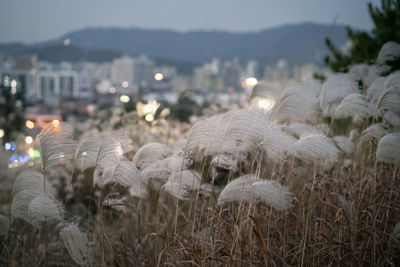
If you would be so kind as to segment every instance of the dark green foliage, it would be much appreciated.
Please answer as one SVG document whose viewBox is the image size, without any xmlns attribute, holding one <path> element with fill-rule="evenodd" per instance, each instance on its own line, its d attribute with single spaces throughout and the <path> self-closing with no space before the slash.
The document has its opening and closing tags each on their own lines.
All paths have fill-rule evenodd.
<svg viewBox="0 0 400 267">
<path fill-rule="evenodd" d="M 25 100 L 24 96 L 24 92 L 21 83 L 18 81 L 16 89 L 16 92 L 12 93 L 11 84 L 11 80 L 12 80 L 10 75 L 5 74 L 1 77 L 0 82 L 0 126 L 4 131 L 3 144 L 4 144 L 16 138 L 19 131 L 23 130 L 24 118 Z"/>
<path fill-rule="evenodd" d="M 381 7 L 374 7 L 372 3 L 368 3 L 368 10 L 374 25 L 371 33 L 364 31 L 355 32 L 349 27 L 347 27 L 347 33 L 348 37 L 351 42 L 351 49 L 346 53 L 337 48 L 329 38 L 325 39 L 326 44 L 332 55 L 325 58 L 325 62 L 334 72 L 347 72 L 350 65 L 361 63 L 373 63 L 377 57 L 380 49 L 386 42 L 392 41 L 400 43 L 400 0 L 381 0 Z M 398 60 L 391 63 L 392 71 L 400 68 Z"/>
<path fill-rule="evenodd" d="M 190 95 L 192 93 L 188 90 L 187 90 L 183 92 L 182 92 L 178 99 L 177 104 L 171 106 L 171 115 L 175 118 L 182 122 L 189 122 L 189 118 L 194 114 L 199 115 L 200 111 L 200 108 L 198 104 L 192 99 Z"/>
</svg>

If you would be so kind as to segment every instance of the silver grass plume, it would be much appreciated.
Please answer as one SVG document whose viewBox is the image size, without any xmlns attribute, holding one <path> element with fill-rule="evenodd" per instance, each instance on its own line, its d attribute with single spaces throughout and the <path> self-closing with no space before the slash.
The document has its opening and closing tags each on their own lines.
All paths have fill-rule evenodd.
<svg viewBox="0 0 400 267">
<path fill-rule="evenodd" d="M 328 116 L 332 117 L 334 114 L 341 101 L 347 96 L 354 93 L 358 93 L 358 85 L 356 81 L 355 81 L 353 77 L 347 74 L 337 74 L 330 77 L 324 82 L 322 90 L 320 97 L 320 106 L 322 110 L 324 118 Z"/>
<path fill-rule="evenodd" d="M 59 164 L 61 162 L 66 160 L 68 153 L 76 149 L 76 145 L 72 138 L 72 134 L 73 132 L 71 127 L 63 123 L 61 123 L 56 126 L 51 123 L 46 127 L 44 128 L 36 138 L 36 141 L 39 145 L 40 152 L 42 161 L 42 165 L 44 172 L 49 167 Z"/>
<path fill-rule="evenodd" d="M 400 133 L 393 133 L 386 135 L 382 138 L 380 140 L 378 144 L 376 154 L 376 158 L 378 162 L 382 162 L 390 164 L 394 164 L 398 166 L 400 166 Z"/>
<path fill-rule="evenodd" d="M 256 148 L 258 143 L 261 141 L 268 128 L 268 120 L 267 115 L 259 111 L 243 110 L 228 112 L 222 115 L 218 115 L 196 123 L 193 126 L 190 131 L 188 139 L 187 150 L 195 151 L 198 150 L 202 152 L 206 155 L 210 155 L 214 156 L 221 153 L 236 154 L 242 152 L 247 152 Z"/>
<path fill-rule="evenodd" d="M 267 152 L 268 157 L 275 162 L 278 162 L 286 159 L 290 155 L 292 154 L 291 148 L 296 141 L 296 139 L 282 131 L 279 127 L 275 126 L 270 126 L 266 132 L 265 130 L 265 134 L 260 146 L 263 150 Z"/>
<path fill-rule="evenodd" d="M 49 180 L 44 181 L 45 178 L 44 178 L 43 174 L 37 171 L 33 170 L 27 170 L 22 172 L 21 172 L 17 177 L 14 183 L 12 195 L 14 196 L 20 192 L 28 189 L 40 192 L 42 192 L 46 191 L 47 194 L 54 195 L 55 193 L 55 189 L 52 185 Z M 45 182 L 46 186 L 45 191 L 44 189 L 44 184 Z"/>
<path fill-rule="evenodd" d="M 11 216 L 13 217 L 22 219 L 29 223 L 31 223 L 29 216 L 29 207 L 32 200 L 39 196 L 47 195 L 48 197 L 52 197 L 55 191 L 50 182 L 46 178 L 46 183 L 42 174 L 36 171 L 24 171 L 17 177 L 13 187 L 13 199 L 11 205 Z M 44 188 L 44 184 L 46 184 L 46 191 Z"/>
<path fill-rule="evenodd" d="M 292 147 L 292 151 L 297 158 L 307 162 L 316 164 L 317 167 L 324 170 L 328 170 L 332 168 L 336 164 L 338 160 L 338 150 L 332 140 L 326 136 L 321 134 L 304 134 Z"/>
<path fill-rule="evenodd" d="M 38 228 L 40 228 L 47 223 L 57 223 L 63 220 L 64 209 L 61 203 L 44 195 L 39 195 L 32 200 L 29 205 L 28 212 L 28 217 L 31 224 Z"/>
<path fill-rule="evenodd" d="M 222 154 L 213 157 L 210 164 L 213 166 L 227 170 L 236 171 L 238 170 L 239 164 L 241 160 L 244 157 L 241 155 L 235 155 L 224 153 L 220 153 Z"/>
<path fill-rule="evenodd" d="M 366 64 L 358 64 L 351 66 L 348 72 L 349 75 L 353 77 L 353 79 L 357 81 L 360 80 L 364 80 L 364 79 L 368 74 L 369 70 L 369 66 Z"/>
<path fill-rule="evenodd" d="M 98 166 L 95 170 L 94 177 L 94 184 L 100 187 L 103 187 L 108 184 L 118 184 L 129 189 L 130 195 L 138 197 L 143 197 L 146 193 L 144 186 L 142 183 L 141 178 L 140 172 L 133 163 L 125 160 L 115 162 L 103 163 L 102 166 Z"/>
<path fill-rule="evenodd" d="M 389 133 L 389 130 L 381 123 L 375 123 L 377 124 L 373 124 L 367 128 L 362 132 L 361 137 L 359 142 L 362 143 L 366 142 L 367 141 L 372 140 L 377 144 L 381 138 Z"/>
<path fill-rule="evenodd" d="M 8 217 L 3 215 L 0 215 L 0 236 L 7 236 L 9 228 L 9 226 L 10 222 Z"/>
<path fill-rule="evenodd" d="M 382 75 L 386 75 L 391 72 L 391 68 L 388 63 L 398 60 L 399 60 L 400 56 L 400 46 L 397 42 L 389 41 L 382 46 L 379 52 L 377 57 L 376 64 L 378 66 L 379 74 Z"/>
<path fill-rule="evenodd" d="M 349 117 L 358 116 L 362 118 L 379 118 L 380 113 L 376 106 L 368 101 L 366 96 L 359 94 L 350 94 L 343 99 L 340 104 L 337 108 L 334 115 L 335 118 L 344 118 Z"/>
<path fill-rule="evenodd" d="M 135 154 L 132 160 L 136 165 L 139 169 L 143 169 L 147 166 L 155 162 L 155 161 L 163 159 L 167 157 L 172 153 L 170 148 L 167 145 L 159 143 L 148 143 L 140 148 Z"/>
<path fill-rule="evenodd" d="M 377 104 L 379 109 L 383 114 L 387 111 L 395 111 L 396 113 L 400 113 L 400 93 L 398 93 L 394 91 L 389 90 L 385 90 L 380 97 Z"/>
<path fill-rule="evenodd" d="M 217 147 L 221 147 L 221 153 L 237 154 L 238 153 L 253 150 L 262 139 L 267 126 L 268 120 L 265 114 L 259 111 L 240 110 L 238 111 L 228 112 L 223 115 L 221 119 L 226 122 L 226 125 L 222 139 L 218 140 L 218 143 L 212 144 Z"/>
<path fill-rule="evenodd" d="M 167 180 L 171 173 L 170 169 L 168 167 L 160 165 L 157 161 L 156 163 L 149 165 L 144 169 L 140 172 L 141 178 L 143 183 L 147 185 L 150 182 L 154 182 L 156 181 L 164 184 Z"/>
<path fill-rule="evenodd" d="M 169 177 L 167 182 L 163 185 L 162 189 L 174 197 L 182 200 L 186 200 L 191 191 L 197 190 L 200 188 L 201 178 L 201 174 L 195 171 L 187 170 L 182 170 L 184 171 L 173 174 Z"/>
<path fill-rule="evenodd" d="M 188 138 L 187 149 L 194 151 L 197 149 L 201 151 L 206 155 L 213 155 L 218 153 L 220 149 L 221 141 L 224 135 L 227 122 L 222 120 L 222 115 L 217 115 L 195 123 L 190 130 Z"/>
<path fill-rule="evenodd" d="M 303 122 L 308 121 L 314 121 L 317 116 L 319 109 L 318 98 L 314 91 L 310 90 L 307 86 L 295 86 L 286 90 L 281 96 L 271 111 L 270 118 L 278 120 L 301 121 Z"/>
<path fill-rule="evenodd" d="M 253 203 L 257 201 L 260 201 L 271 206 L 277 210 L 284 210 L 293 207 L 293 195 L 289 192 L 287 188 L 272 180 L 264 180 L 252 175 L 244 175 L 228 183 L 222 191 L 218 199 L 218 205 L 222 205 L 229 202 L 238 202 Z"/>
<path fill-rule="evenodd" d="M 174 154 L 160 161 L 160 165 L 164 166 L 169 169 L 171 173 L 179 172 L 188 168 L 188 167 L 185 163 L 184 156 Z"/>
<path fill-rule="evenodd" d="M 289 133 L 298 138 L 304 134 L 307 133 L 317 133 L 322 134 L 325 132 L 324 131 L 312 125 L 307 124 L 303 123 L 293 122 L 295 123 L 291 123 L 288 125 L 284 125 L 283 128 L 284 131 Z"/>
<path fill-rule="evenodd" d="M 112 137 L 107 136 L 103 138 L 89 138 L 85 140 L 80 144 L 75 156 L 75 161 L 79 168 L 83 171 L 91 167 L 95 167 L 104 163 L 105 162 L 109 163 L 110 161 L 115 162 L 121 158 L 123 154 L 123 149 L 119 141 Z"/>
<path fill-rule="evenodd" d="M 382 94 L 384 90 L 384 85 L 386 78 L 384 77 L 378 77 L 374 82 L 367 90 L 367 97 L 370 102 L 376 104 Z"/>
<path fill-rule="evenodd" d="M 349 137 L 343 136 L 336 136 L 332 138 L 332 139 L 337 146 L 340 150 L 347 154 L 353 154 L 355 148 L 354 144 Z"/>
<path fill-rule="evenodd" d="M 387 111 L 391 111 L 396 113 L 400 113 L 400 71 L 397 71 L 388 76 L 385 81 L 384 85 L 385 89 L 384 90 L 380 96 L 377 102 L 378 107 L 381 111 L 383 113 Z"/>
<path fill-rule="evenodd" d="M 383 117 L 383 122 L 390 125 L 394 128 L 399 129 L 400 125 L 400 114 L 399 112 L 391 111 L 386 111 Z"/>
<path fill-rule="evenodd" d="M 362 81 L 363 87 L 368 89 L 369 91 L 369 87 L 379 78 L 378 72 L 378 68 L 374 65 L 361 64 L 357 64 L 352 66 L 349 70 L 349 75 L 353 77 L 354 80 L 358 81 Z"/>
<path fill-rule="evenodd" d="M 77 225 L 73 224 L 67 224 L 61 229 L 60 234 L 61 238 L 69 254 L 76 264 L 83 265 L 87 264 L 89 253 L 89 243 L 86 235 L 81 232 Z"/>
</svg>

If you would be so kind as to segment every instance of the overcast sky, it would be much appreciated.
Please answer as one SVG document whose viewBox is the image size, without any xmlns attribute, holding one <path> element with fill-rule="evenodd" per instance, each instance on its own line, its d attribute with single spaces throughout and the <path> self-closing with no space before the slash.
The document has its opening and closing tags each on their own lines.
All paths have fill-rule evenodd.
<svg viewBox="0 0 400 267">
<path fill-rule="evenodd" d="M 71 31 L 90 26 L 98 26 L 107 27 L 111 26 L 124 27 L 157 28 L 172 29 L 181 31 L 211 29 L 234 31 L 239 32 L 256 31 L 285 24 L 302 22 L 337 23 L 350 25 L 357 28 L 369 30 L 373 26 L 368 14 L 366 0 L 0 0 L 0 43 L 18 41 L 29 43 L 55 38 Z M 376 5 L 380 4 L 380 0 L 371 0 Z"/>
</svg>

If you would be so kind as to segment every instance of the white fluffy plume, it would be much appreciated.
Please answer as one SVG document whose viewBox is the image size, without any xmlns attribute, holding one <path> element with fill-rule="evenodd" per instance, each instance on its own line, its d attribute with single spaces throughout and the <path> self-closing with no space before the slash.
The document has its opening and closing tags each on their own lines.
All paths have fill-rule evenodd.
<svg viewBox="0 0 400 267">
<path fill-rule="evenodd" d="M 332 139 L 337 146 L 340 150 L 347 154 L 352 154 L 354 151 L 354 144 L 350 139 L 349 137 L 345 136 L 336 136 L 332 138 Z"/>
<path fill-rule="evenodd" d="M 243 110 L 228 112 L 222 115 L 215 116 L 205 120 L 197 122 L 191 129 L 189 134 L 187 148 L 193 151 L 198 149 L 206 155 L 217 155 L 221 153 L 236 154 L 240 152 L 246 152 L 255 148 L 257 143 L 261 141 L 268 128 L 268 120 L 265 114 L 259 111 Z"/>
<path fill-rule="evenodd" d="M 332 117 L 334 114 L 337 108 L 343 99 L 347 96 L 351 94 L 358 93 L 358 85 L 352 76 L 345 74 L 338 74 L 330 77 L 324 82 L 322 90 L 320 97 L 320 106 L 322 110 L 324 116 L 328 116 Z"/>
<path fill-rule="evenodd" d="M 340 104 L 337 108 L 334 115 L 335 118 L 343 118 L 357 116 L 361 118 L 379 118 L 379 111 L 376 106 L 368 101 L 366 96 L 359 94 L 350 94 L 344 98 Z"/>
<path fill-rule="evenodd" d="M 63 216 L 64 210 L 62 204 L 59 202 L 44 195 L 39 195 L 33 199 L 30 203 L 28 210 L 28 217 L 31 224 L 40 229 L 45 223 L 57 223 L 63 220 Z"/>
<path fill-rule="evenodd" d="M 11 213 L 12 217 L 22 219 L 31 224 L 31 221 L 29 215 L 29 207 L 32 200 L 39 196 L 45 196 L 52 197 L 55 191 L 48 180 L 45 180 L 42 174 L 36 171 L 24 171 L 17 177 L 13 187 L 13 200 L 11 204 Z M 46 190 L 44 189 L 46 184 Z"/>
<path fill-rule="evenodd" d="M 187 198 L 191 191 L 197 190 L 200 188 L 201 176 L 202 175 L 197 172 L 189 170 L 182 170 L 184 171 L 173 174 L 169 177 L 167 182 L 163 185 L 162 189 L 167 192 L 171 195 L 179 199 L 183 200 Z"/>
<path fill-rule="evenodd" d="M 232 154 L 221 153 L 223 154 L 218 155 L 213 157 L 210 164 L 213 166 L 227 170 L 237 171 L 240 160 L 240 156 L 230 155 Z"/>
<path fill-rule="evenodd" d="M 384 125 L 380 123 L 375 123 L 377 124 L 373 124 L 364 130 L 361 135 L 360 142 L 361 143 L 371 140 L 372 140 L 376 143 L 378 143 L 381 138 L 389 133 L 389 132 Z"/>
<path fill-rule="evenodd" d="M 55 126 L 51 123 L 45 128 L 44 128 L 36 138 L 36 140 L 39 145 L 41 156 L 43 169 L 46 170 L 48 167 L 56 165 L 62 161 L 66 160 L 68 153 L 76 149 L 76 145 L 72 138 L 72 128 L 67 125 L 63 123 Z"/>
<path fill-rule="evenodd" d="M 53 195 L 55 192 L 55 190 L 51 183 L 46 179 L 46 181 L 43 179 L 45 179 L 42 173 L 39 172 L 34 170 L 28 170 L 21 172 L 17 177 L 14 183 L 12 195 L 14 196 L 20 192 L 28 189 L 44 193 L 46 191 L 47 194 Z M 46 185 L 46 189 L 44 189 L 44 182 Z"/>
<path fill-rule="evenodd" d="M 307 162 L 316 164 L 316 166 L 325 170 L 331 169 L 338 160 L 338 150 L 332 140 L 326 136 L 321 134 L 307 134 L 309 135 L 304 135 L 292 146 L 292 151 L 297 158 Z"/>
<path fill-rule="evenodd" d="M 218 199 L 218 204 L 221 205 L 228 202 L 241 202 L 252 203 L 258 201 L 260 201 L 273 207 L 278 210 L 284 210 L 293 207 L 293 197 L 286 187 L 282 186 L 277 182 L 272 180 L 263 180 L 258 177 L 250 175 L 244 175 L 232 181 L 225 186 Z"/>
<path fill-rule="evenodd" d="M 378 162 L 382 162 L 392 164 L 396 164 L 394 165 L 400 166 L 400 133 L 392 133 L 383 137 L 379 142 L 377 147 L 376 156 Z"/>
<path fill-rule="evenodd" d="M 135 154 L 132 160 L 136 165 L 139 169 L 143 169 L 147 166 L 157 161 L 157 160 L 161 160 L 169 156 L 172 152 L 170 148 L 167 145 L 159 143 L 148 143 L 140 148 Z"/>
<path fill-rule="evenodd" d="M 319 109 L 318 102 L 318 98 L 315 92 L 313 87 L 309 88 L 303 85 L 304 86 L 298 86 L 292 87 L 286 90 L 281 96 L 271 111 L 270 118 L 278 120 L 301 121 L 313 121 L 316 117 L 318 113 Z"/>
<path fill-rule="evenodd" d="M 88 240 L 85 234 L 82 233 L 78 227 L 74 224 L 68 224 L 61 229 L 60 234 L 62 240 L 69 254 L 76 264 L 80 265 L 84 265 L 87 263 L 89 252 L 89 247 Z"/>
<path fill-rule="evenodd" d="M 260 144 L 262 149 L 267 152 L 268 157 L 275 162 L 279 162 L 280 161 L 285 160 L 288 155 L 291 154 L 291 148 L 296 141 L 295 137 L 288 135 L 284 132 L 278 127 L 271 126 L 265 133 L 266 133 L 261 143 Z"/>
<path fill-rule="evenodd" d="M 389 111 L 397 113 L 400 113 L 400 71 L 397 71 L 388 76 L 385 81 L 384 85 L 385 89 L 384 90 L 380 96 L 378 101 L 377 104 L 382 113 Z"/>
<path fill-rule="evenodd" d="M 170 169 L 157 163 L 155 163 L 148 166 L 144 169 L 142 171 L 140 175 L 141 175 L 142 182 L 147 185 L 150 181 L 152 183 L 154 182 L 165 183 L 167 180 L 171 173 Z"/>
<path fill-rule="evenodd" d="M 77 152 L 75 158 L 76 163 L 81 170 L 86 170 L 87 168 L 94 167 L 99 164 L 108 163 L 111 161 L 114 162 L 118 161 L 122 156 L 123 150 L 119 141 L 111 137 L 106 137 L 102 138 L 89 138 L 85 140 L 80 144 Z"/>
<path fill-rule="evenodd" d="M 378 77 L 374 82 L 367 90 L 367 99 L 373 103 L 377 103 L 377 102 L 382 94 L 384 90 L 385 77 Z"/>
<path fill-rule="evenodd" d="M 107 163 L 102 164 L 102 166 L 98 166 L 95 171 L 94 178 L 94 183 L 100 187 L 102 187 L 108 184 L 118 184 L 124 187 L 129 188 L 130 194 L 137 197 L 142 197 L 146 194 L 145 189 L 141 179 L 140 171 L 136 167 L 134 163 L 124 160 L 119 161 Z"/>
<path fill-rule="evenodd" d="M 307 124 L 303 123 L 291 123 L 288 125 L 286 125 L 283 127 L 284 131 L 289 133 L 293 135 L 298 138 L 303 135 L 307 133 L 317 133 L 322 134 L 325 132 L 324 131 L 312 125 Z"/>
</svg>

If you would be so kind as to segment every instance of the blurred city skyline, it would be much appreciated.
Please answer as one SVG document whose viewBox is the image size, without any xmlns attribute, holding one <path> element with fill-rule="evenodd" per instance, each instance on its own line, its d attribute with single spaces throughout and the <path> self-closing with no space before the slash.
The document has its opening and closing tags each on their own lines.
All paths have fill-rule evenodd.
<svg viewBox="0 0 400 267">
<path fill-rule="evenodd" d="M 66 2 L 47 0 L 36 1 L 20 0 L 3 0 L 0 12 L 0 43 L 18 42 L 33 43 L 59 37 L 69 32 L 89 27 L 116 27 L 154 29 L 167 29 L 180 31 L 211 30 L 242 32 L 259 31 L 284 25 L 305 22 L 312 22 L 328 24 L 345 24 L 359 29 L 370 30 L 373 25 L 368 14 L 367 1 L 363 0 L 348 1 L 344 0 L 333 1 L 323 0 L 291 1 L 269 1 L 255 0 L 251 1 L 228 0 L 214 1 L 210 0 L 198 1 L 169 0 L 165 1 L 133 1 L 123 0 L 118 2 L 103 0 L 87 0 L 83 1 L 73 0 Z M 379 1 L 372 0 L 373 5 L 379 5 Z"/>
</svg>

